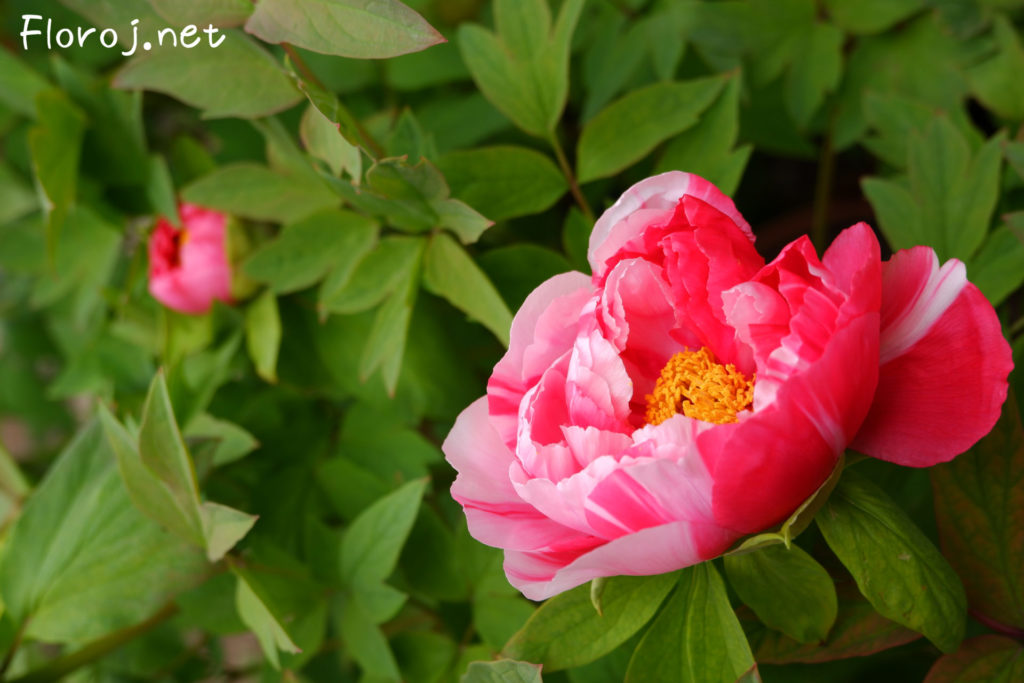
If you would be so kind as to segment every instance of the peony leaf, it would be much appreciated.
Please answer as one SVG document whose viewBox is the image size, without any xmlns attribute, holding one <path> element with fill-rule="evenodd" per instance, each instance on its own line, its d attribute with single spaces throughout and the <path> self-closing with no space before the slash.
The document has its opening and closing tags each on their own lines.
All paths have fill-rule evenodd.
<svg viewBox="0 0 1024 683">
<path fill-rule="evenodd" d="M 444 37 L 433 28 L 417 13 L 397 0 L 261 0 L 245 25 L 245 30 L 269 43 L 289 43 L 320 53 L 360 59 L 381 59 L 419 51 L 445 41 Z"/>
<path fill-rule="evenodd" d="M 1018 629 L 1024 629 L 1024 517 L 1024 433 L 1016 402 L 1012 396 L 1004 403 L 1002 416 L 992 431 L 969 451 L 951 461 L 931 469 L 937 523 L 942 546 L 964 584 L 971 608 L 988 618 Z"/>
<path fill-rule="evenodd" d="M 994 40 L 998 50 L 997 54 L 980 63 L 969 68 L 966 73 L 973 92 L 980 101 L 1001 117 L 1014 121 L 1021 121 L 1024 117 L 1024 84 L 1019 76 L 1024 70 L 1024 51 L 1018 31 L 1005 16 L 997 14 L 994 18 L 993 25 Z"/>
<path fill-rule="evenodd" d="M 310 104 L 304 113 L 300 125 L 300 136 L 306 149 L 310 154 L 327 163 L 334 175 L 340 175 L 343 170 L 347 171 L 354 182 L 359 183 L 362 173 L 362 158 L 358 147 L 349 142 L 340 131 L 340 124 L 331 121 L 314 105 Z"/>
<path fill-rule="evenodd" d="M 626 683 L 653 681 L 668 683 L 734 683 L 742 677 L 749 681 L 760 681 L 754 660 L 742 628 L 731 607 L 724 583 L 711 562 L 705 562 L 682 570 L 676 591 L 640 642 L 632 657 L 626 676 Z"/>
<path fill-rule="evenodd" d="M 51 255 L 56 253 L 57 241 L 69 212 L 76 200 L 79 168 L 86 118 L 83 112 L 62 92 L 47 89 L 39 92 L 36 98 L 37 124 L 29 131 L 28 140 L 33 172 L 38 183 L 46 222 L 46 231 L 48 250 Z"/>
<path fill-rule="evenodd" d="M 590 585 L 583 585 L 554 597 L 543 604 L 504 648 L 503 655 L 515 659 L 521 659 L 542 664 L 546 672 L 579 666 L 595 660 L 619 646 L 637 632 L 651 619 L 678 579 L 675 573 L 645 577 L 615 577 L 607 579 L 601 596 L 602 614 L 598 614 L 591 601 Z"/>
<path fill-rule="evenodd" d="M 34 70 L 7 50 L 1 50 L 0 55 L 0 103 L 27 117 L 36 117 L 36 96 L 48 87 L 47 81 Z"/>
<path fill-rule="evenodd" d="M 492 220 L 500 220 L 542 212 L 551 207 L 567 190 L 566 182 L 561 172 L 546 155 L 523 147 L 507 146 L 493 146 L 452 152 L 439 159 L 438 166 L 450 185 L 453 196 L 461 199 Z"/>
<path fill-rule="evenodd" d="M 874 485 L 853 472 L 847 472 L 815 520 L 829 545 L 853 576 L 862 593 L 882 615 L 923 634 L 945 652 L 954 651 L 963 637 L 965 627 L 966 599 L 961 582 L 946 560 L 899 506 Z"/>
<path fill-rule="evenodd" d="M 351 253 L 358 259 L 354 264 L 347 258 L 339 262 L 322 283 L 319 292 L 319 306 L 322 313 L 351 314 L 368 310 L 378 304 L 402 283 L 408 281 L 417 265 L 424 243 L 422 237 L 390 236 L 384 238 L 371 250 Z"/>
<path fill-rule="evenodd" d="M 233 27 L 243 24 L 253 11 L 253 4 L 247 0 L 147 0 L 153 9 L 162 17 L 173 25 L 183 27 L 189 24 L 195 24 L 202 28 L 210 24 L 222 28 Z"/>
<path fill-rule="evenodd" d="M 969 683 L 983 681 L 990 683 L 1012 683 L 1016 681 L 1024 680 L 1024 645 L 1008 637 L 996 635 L 980 635 L 965 641 L 957 652 L 943 656 L 934 664 L 923 683 Z"/>
<path fill-rule="evenodd" d="M 806 128 L 824 101 L 825 95 L 837 87 L 841 75 L 843 32 L 833 25 L 824 23 L 815 23 L 800 38 L 796 48 L 796 57 L 786 75 L 784 86 L 785 103 L 790 114 L 801 128 Z"/>
<path fill-rule="evenodd" d="M 25 637 L 51 642 L 80 643 L 135 624 L 155 613 L 168 599 L 201 579 L 207 565 L 201 554 L 167 533 L 137 510 L 126 492 L 102 427 L 94 420 L 64 449 L 25 504 L 22 513 L 4 540 L 4 555 L 0 564 L 0 591 L 6 616 L 23 625 Z"/>
<path fill-rule="evenodd" d="M 541 667 L 535 664 L 507 659 L 492 662 L 471 662 L 465 674 L 461 678 L 459 683 L 541 683 Z"/>
<path fill-rule="evenodd" d="M 698 122 L 699 116 L 714 100 L 727 81 L 722 77 L 714 76 L 683 82 L 658 83 L 631 92 L 606 107 L 585 125 L 581 134 L 577 154 L 577 169 L 580 182 L 584 183 L 615 174 L 643 158 L 664 140 L 685 130 Z"/>
<path fill-rule="evenodd" d="M 393 572 L 403 545 L 411 529 L 427 483 L 424 478 L 409 483 L 380 499 L 361 513 L 347 530 L 342 542 L 339 569 L 342 582 L 357 591 L 361 585 L 381 583 Z"/>
<path fill-rule="evenodd" d="M 431 293 L 443 297 L 458 308 L 487 327 L 503 344 L 508 345 L 512 314 L 493 285 L 460 245 L 445 233 L 438 233 L 431 238 L 425 254 L 423 284 Z"/>
<path fill-rule="evenodd" d="M 568 0 L 563 4 L 553 28 L 547 0 L 497 0 L 494 11 L 496 34 L 477 25 L 465 24 L 459 28 L 459 45 L 463 58 L 480 90 L 495 107 L 527 133 L 540 137 L 548 137 L 552 134 L 564 108 L 569 88 L 569 53 L 571 40 L 584 0 Z"/>
<path fill-rule="evenodd" d="M 286 73 L 272 56 L 244 34 L 228 29 L 217 39 L 224 41 L 214 48 L 205 42 L 192 49 L 163 49 L 137 55 L 120 69 L 114 79 L 115 87 L 126 89 L 138 88 L 165 93 L 203 111 L 206 117 L 213 118 L 237 116 L 247 118 L 263 116 L 285 109 L 299 101 L 301 94 Z"/>
<path fill-rule="evenodd" d="M 724 564 L 730 584 L 739 596 L 758 616 L 767 625 L 803 643 L 824 641 L 837 617 L 837 601 L 835 587 L 827 571 L 802 549 L 794 545 L 788 547 L 773 545 L 751 553 L 724 557 Z"/>
<path fill-rule="evenodd" d="M 744 607 L 738 611 L 757 661 L 766 664 L 781 664 L 793 662 L 820 662 L 867 655 L 904 644 L 920 638 L 919 634 L 883 617 L 862 597 L 853 582 L 847 581 L 837 585 L 838 605 L 837 618 L 825 641 L 820 644 L 804 644 L 766 627 L 754 618 L 753 614 Z"/>
<path fill-rule="evenodd" d="M 258 375 L 268 382 L 273 383 L 277 381 L 276 368 L 282 333 L 280 316 L 275 293 L 268 289 L 248 305 L 245 316 L 245 329 L 247 350 Z"/>
<path fill-rule="evenodd" d="M 241 217 L 287 223 L 298 220 L 320 210 L 337 206 L 340 202 L 339 198 L 325 186 L 304 179 L 275 172 L 265 166 L 247 162 L 224 166 L 192 183 L 182 190 L 182 197 L 184 201 L 227 212 Z"/>
<path fill-rule="evenodd" d="M 242 621 L 256 636 L 266 659 L 276 669 L 280 669 L 279 650 L 290 653 L 296 653 L 300 651 L 284 628 L 279 618 L 273 613 L 268 605 L 268 599 L 265 595 L 261 596 L 257 591 L 260 587 L 254 576 L 241 570 L 235 570 L 236 580 L 236 608 Z"/>
<path fill-rule="evenodd" d="M 332 267 L 337 268 L 344 262 L 354 262 L 374 244 L 377 238 L 378 224 L 372 219 L 346 210 L 328 209 L 305 217 L 284 227 L 276 239 L 265 244 L 245 261 L 243 268 L 245 274 L 257 281 L 267 283 L 277 293 L 285 293 L 303 289 L 322 279 Z"/>
<path fill-rule="evenodd" d="M 824 0 L 824 5 L 835 24 L 846 31 L 855 34 L 874 34 L 884 31 L 923 8 L 926 0 Z"/>
</svg>

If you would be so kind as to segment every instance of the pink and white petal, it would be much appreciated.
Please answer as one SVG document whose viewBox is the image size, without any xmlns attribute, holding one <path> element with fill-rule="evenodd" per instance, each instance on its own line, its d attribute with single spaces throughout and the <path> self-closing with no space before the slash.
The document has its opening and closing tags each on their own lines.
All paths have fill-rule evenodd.
<svg viewBox="0 0 1024 683">
<path fill-rule="evenodd" d="M 581 542 L 580 534 L 547 518 L 519 497 L 509 477 L 509 467 L 514 463 L 514 457 L 488 422 L 486 398 L 480 398 L 460 414 L 442 447 L 448 461 L 459 473 L 451 488 L 452 497 L 464 507 L 471 535 L 482 543 L 498 547 L 522 550 L 543 550 Z"/>
<path fill-rule="evenodd" d="M 752 244 L 754 237 L 749 226 L 737 210 L 731 199 L 720 192 L 713 184 L 698 176 L 680 171 L 670 171 L 643 180 L 630 187 L 597 221 L 591 234 L 588 257 L 595 278 L 601 278 L 605 272 L 608 260 L 625 244 L 638 235 L 636 228 L 640 221 L 624 225 L 629 216 L 640 210 L 653 210 L 660 211 L 673 210 L 682 197 L 690 195 L 710 204 L 729 217 L 748 237 Z M 647 216 L 644 222 L 648 222 L 651 217 Z"/>
<path fill-rule="evenodd" d="M 714 525 L 680 521 L 649 528 L 616 539 L 598 546 L 573 558 L 570 553 L 552 554 L 506 551 L 504 568 L 509 581 L 529 599 L 542 600 L 599 577 L 623 575 L 655 575 L 677 570 L 720 555 L 739 537 L 734 533 Z"/>
<path fill-rule="evenodd" d="M 509 477 L 518 496 L 546 517 L 562 525 L 588 535 L 597 536 L 589 521 L 586 508 L 587 500 L 594 489 L 603 480 L 625 464 L 617 456 L 605 455 L 596 458 L 585 468 L 571 476 L 555 482 L 548 479 L 531 477 L 520 465 L 514 463 L 509 470 Z M 609 537 L 621 535 L 617 533 Z"/>
<path fill-rule="evenodd" d="M 829 476 L 840 454 L 853 437 L 868 412 L 877 381 L 878 313 L 865 314 L 834 334 L 821 357 L 807 368 L 776 387 L 773 400 L 764 406 L 757 406 L 759 386 L 755 385 L 755 410 L 734 424 L 719 425 L 700 434 L 697 439 L 700 451 L 714 480 L 713 509 L 717 524 L 744 534 L 760 531 L 783 520 Z"/>
<path fill-rule="evenodd" d="M 940 268 L 932 249 L 920 247 L 898 253 L 885 266 L 883 284 L 882 331 L 883 362 L 880 369 L 878 388 L 870 412 L 851 446 L 866 454 L 905 466 L 924 467 L 949 460 L 971 447 L 995 425 L 1008 390 L 1007 377 L 1013 366 L 1012 356 L 994 309 L 974 285 L 966 281 L 962 264 L 952 260 Z"/>
<path fill-rule="evenodd" d="M 567 374 L 565 393 L 569 415 L 568 423 L 584 427 L 592 426 L 602 430 L 623 432 L 632 431 L 628 422 L 630 415 L 630 402 L 633 396 L 633 383 L 618 352 L 612 343 L 604 337 L 596 318 L 596 298 L 584 308 L 579 321 L 579 334 L 575 340 Z"/>
<path fill-rule="evenodd" d="M 878 310 L 881 305 L 881 279 L 880 246 L 874 233 L 866 223 L 860 222 L 841 232 L 827 249 L 822 259 L 822 264 L 828 270 L 828 283 L 846 294 L 851 305 L 858 310 Z"/>
<path fill-rule="evenodd" d="M 571 348 L 577 333 L 577 323 L 581 309 L 593 293 L 588 277 L 577 271 L 554 276 L 537 287 L 527 298 L 513 320 L 508 351 L 496 365 L 488 384 L 487 393 L 493 424 L 504 441 L 510 448 L 515 444 L 520 408 L 524 394 L 537 383 L 545 370 Z"/>
</svg>

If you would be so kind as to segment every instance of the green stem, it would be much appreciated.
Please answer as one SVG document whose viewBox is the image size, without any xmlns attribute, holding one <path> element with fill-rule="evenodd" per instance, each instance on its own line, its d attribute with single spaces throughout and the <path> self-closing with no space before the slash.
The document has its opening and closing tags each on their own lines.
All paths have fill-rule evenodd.
<svg viewBox="0 0 1024 683">
<path fill-rule="evenodd" d="M 594 214 L 582 193 L 576 178 L 572 171 L 560 142 L 555 132 L 551 132 L 548 139 L 553 149 L 561 169 L 569 185 L 572 194 L 576 202 L 587 219 L 592 222 L 595 220 Z"/>
<path fill-rule="evenodd" d="M 828 214 L 833 182 L 835 159 L 833 140 L 833 126 L 830 120 L 820 152 L 814 200 L 811 239 L 819 254 L 823 253 L 827 245 L 828 231 Z"/>
<path fill-rule="evenodd" d="M 41 667 L 9 681 L 9 683 L 48 683 L 59 680 L 70 673 L 101 658 L 130 641 L 145 634 L 160 624 L 177 614 L 179 608 L 173 603 L 169 603 L 148 619 L 138 624 L 113 632 L 94 641 L 74 652 L 56 659 Z"/>
</svg>

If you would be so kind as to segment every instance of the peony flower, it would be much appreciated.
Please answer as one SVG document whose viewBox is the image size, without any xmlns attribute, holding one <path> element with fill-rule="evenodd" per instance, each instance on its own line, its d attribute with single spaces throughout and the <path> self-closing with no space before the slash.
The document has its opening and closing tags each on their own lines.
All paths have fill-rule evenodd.
<svg viewBox="0 0 1024 683">
<path fill-rule="evenodd" d="M 200 314 L 207 312 L 215 299 L 231 303 L 232 272 L 227 250 L 227 217 L 222 213 L 183 202 L 179 207 L 182 229 L 175 228 L 164 216 L 158 220 L 149 242 L 150 269 L 149 274 L 149 292 L 164 305 L 181 313 Z"/>
<path fill-rule="evenodd" d="M 442 449 L 458 473 L 451 492 L 465 510 L 471 534 L 481 542 L 504 549 L 506 577 L 530 599 L 543 599 L 600 576 L 660 574 L 717 557 L 742 537 L 781 523 L 828 478 L 846 447 L 902 465 L 921 467 L 952 459 L 992 429 L 1006 395 L 1012 356 L 994 311 L 955 259 L 940 266 L 933 250 L 917 246 L 881 263 L 878 240 L 864 222 L 843 231 L 820 259 L 806 236 L 795 240 L 767 265 L 755 250 L 753 233 L 730 199 L 701 177 L 672 171 L 643 181 L 629 189 L 595 224 L 589 246 L 590 277 L 574 271 L 550 278 L 528 297 L 514 319 L 508 351 L 494 369 L 485 394 L 459 416 Z"/>
</svg>

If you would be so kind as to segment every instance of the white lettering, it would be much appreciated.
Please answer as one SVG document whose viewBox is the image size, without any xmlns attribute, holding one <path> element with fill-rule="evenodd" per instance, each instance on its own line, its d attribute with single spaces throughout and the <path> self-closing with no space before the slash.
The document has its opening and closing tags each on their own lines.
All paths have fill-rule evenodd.
<svg viewBox="0 0 1024 683">
<path fill-rule="evenodd" d="M 28 36 L 35 35 L 41 35 L 41 31 L 37 30 L 29 30 L 29 26 L 32 20 L 36 19 L 41 20 L 43 16 L 39 15 L 25 14 L 27 15 L 22 15 L 23 22 L 23 27 L 20 35 L 23 42 L 23 49 L 27 51 L 28 49 Z"/>
</svg>

